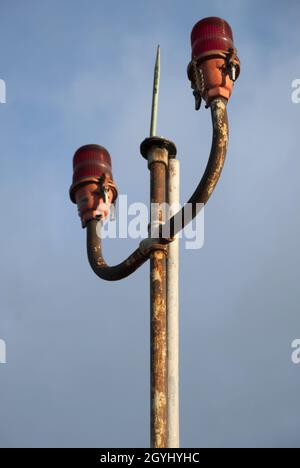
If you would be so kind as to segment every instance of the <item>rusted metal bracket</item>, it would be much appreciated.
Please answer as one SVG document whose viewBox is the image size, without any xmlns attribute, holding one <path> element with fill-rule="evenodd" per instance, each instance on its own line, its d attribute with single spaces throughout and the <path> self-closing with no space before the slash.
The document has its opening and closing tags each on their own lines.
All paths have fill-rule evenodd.
<svg viewBox="0 0 300 468">
<path fill-rule="evenodd" d="M 203 175 L 197 187 L 185 205 L 173 216 L 168 220 L 163 228 L 163 232 L 167 232 L 170 237 L 173 237 L 191 221 L 198 213 L 202 205 L 206 204 L 213 192 L 216 186 L 222 171 L 225 161 L 227 149 L 229 132 L 228 127 L 227 111 L 226 110 L 227 100 L 220 97 L 211 101 L 210 105 L 213 131 L 212 144 L 207 165 Z M 185 217 L 187 204 L 191 204 L 191 217 Z"/>
<path fill-rule="evenodd" d="M 204 173 L 195 191 L 188 201 L 192 206 L 192 219 L 198 213 L 197 208 L 197 204 L 201 203 L 205 204 L 210 197 L 218 181 L 225 161 L 228 139 L 228 125 L 226 109 L 227 100 L 222 98 L 217 98 L 212 101 L 210 105 L 213 128 L 213 132 L 212 145 L 208 162 Z M 145 250 L 138 248 L 125 260 L 120 264 L 113 266 L 108 266 L 103 257 L 101 243 L 101 239 L 97 234 L 97 220 L 90 220 L 87 225 L 87 247 L 89 262 L 94 272 L 101 278 L 110 281 L 115 281 L 127 277 L 148 260 L 150 253 Z M 146 159 L 147 151 L 156 145 L 167 150 L 171 158 L 176 152 L 175 144 L 168 140 L 157 137 L 154 137 L 145 139 L 141 145 L 141 153 Z M 164 230 L 172 239 L 177 232 L 176 226 L 185 226 L 186 221 L 184 213 L 185 211 L 185 205 L 182 209 L 166 222 Z M 164 239 L 161 232 L 159 245 L 164 243 Z"/>
<path fill-rule="evenodd" d="M 173 239 L 175 238 L 146 238 L 141 241 L 139 245 L 139 248 L 143 255 L 148 256 L 149 256 L 152 251 L 156 250 L 160 250 L 164 252 L 167 257 L 168 251 L 168 245 L 175 240 Z"/>
</svg>

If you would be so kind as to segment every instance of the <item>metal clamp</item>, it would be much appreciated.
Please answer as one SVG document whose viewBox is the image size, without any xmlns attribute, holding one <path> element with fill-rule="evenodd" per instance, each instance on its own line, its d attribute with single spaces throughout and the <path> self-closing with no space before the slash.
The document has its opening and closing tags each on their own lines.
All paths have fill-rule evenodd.
<svg viewBox="0 0 300 468">
<path fill-rule="evenodd" d="M 139 245 L 139 249 L 144 256 L 148 257 L 150 252 L 157 250 L 159 250 L 163 251 L 166 256 L 168 253 L 168 244 L 174 241 L 175 238 L 146 238 L 141 241 Z"/>
<path fill-rule="evenodd" d="M 202 70 L 197 68 L 197 60 L 193 59 L 195 60 L 192 60 L 191 65 L 194 75 L 194 81 L 191 82 L 191 86 L 193 90 L 193 94 L 195 99 L 195 110 L 197 111 L 200 109 L 202 100 L 202 95 L 204 91 L 204 77 L 202 71 Z"/>
<path fill-rule="evenodd" d="M 232 48 L 229 48 L 227 53 L 225 57 L 225 68 L 231 80 L 234 82 L 236 81 L 239 75 L 240 67 L 239 68 L 239 63 L 236 52 L 236 49 Z"/>
</svg>

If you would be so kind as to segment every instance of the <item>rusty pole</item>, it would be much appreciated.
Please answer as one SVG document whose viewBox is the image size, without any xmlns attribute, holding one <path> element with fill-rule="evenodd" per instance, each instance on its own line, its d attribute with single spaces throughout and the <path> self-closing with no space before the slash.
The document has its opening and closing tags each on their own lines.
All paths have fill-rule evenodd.
<svg viewBox="0 0 300 468">
<path fill-rule="evenodd" d="M 151 344 L 150 348 L 151 362 L 151 446 L 155 448 L 168 448 L 168 340 L 167 317 L 167 258 L 168 250 L 166 245 L 158 243 L 153 245 L 150 256 L 150 336 Z M 165 221 L 165 205 L 167 201 L 167 185 L 169 157 L 176 152 L 176 148 L 171 142 L 156 136 L 158 102 L 160 74 L 160 48 L 158 45 L 157 50 L 154 72 L 150 133 L 150 138 L 145 140 L 142 153 L 147 159 L 150 172 L 150 206 L 151 210 L 150 229 L 150 238 L 159 237 L 159 228 Z"/>
<path fill-rule="evenodd" d="M 150 255 L 150 358 L 151 402 L 150 428 L 151 432 L 151 446 L 155 448 L 162 448 L 167 446 L 167 394 L 168 390 L 167 371 L 167 319 L 166 296 L 166 251 L 158 243 Z M 168 154 L 165 148 L 160 148 L 156 145 L 149 148 L 147 157 L 150 174 L 150 210 L 151 214 L 150 225 L 150 238 L 154 229 L 165 221 L 162 206 L 166 201 L 166 179 L 168 163 Z M 156 135 L 160 72 L 160 48 L 158 45 L 157 50 L 154 72 L 152 103 L 150 131 L 150 138 Z"/>
<path fill-rule="evenodd" d="M 168 429 L 167 424 L 167 395 L 168 391 L 167 368 L 167 314 L 166 281 L 166 257 L 167 251 L 163 245 L 157 244 L 151 249 L 150 258 L 150 355 L 151 405 L 150 425 L 151 437 L 151 446 L 155 448 L 163 448 L 167 446 Z M 166 182 L 168 163 L 168 154 L 167 149 L 159 146 L 159 139 L 155 138 L 157 125 L 157 117 L 160 75 L 160 49 L 158 45 L 154 70 L 150 133 L 148 144 L 145 154 L 150 172 L 150 210 L 151 216 L 149 237 L 154 237 L 154 231 L 165 221 L 163 205 L 166 201 Z"/>
<path fill-rule="evenodd" d="M 168 242 L 162 244 L 161 239 L 154 240 L 159 237 L 160 227 L 165 221 L 165 205 L 167 198 L 167 173 L 169 158 L 176 156 L 176 147 L 173 143 L 163 138 L 155 136 L 145 139 L 141 146 L 141 153 L 147 159 L 150 172 L 150 199 L 151 207 L 150 234 L 151 241 L 150 264 L 150 316 L 151 344 L 150 348 L 151 360 L 151 444 L 152 448 L 168 448 L 168 384 L 167 317 L 166 278 L 166 259 L 168 251 Z"/>
<path fill-rule="evenodd" d="M 150 295 L 151 365 L 151 446 L 155 448 L 163 448 L 167 446 L 167 346 L 167 325 L 166 292 L 166 251 L 161 245 L 157 244 L 153 249 L 150 256 Z M 148 162 L 150 171 L 151 187 L 150 191 L 151 207 L 166 203 L 166 172 L 168 160 L 168 155 L 166 150 L 154 146 L 149 155 Z M 158 209 L 151 210 L 153 215 L 151 222 L 151 226 L 164 222 L 163 209 L 161 205 Z"/>
</svg>

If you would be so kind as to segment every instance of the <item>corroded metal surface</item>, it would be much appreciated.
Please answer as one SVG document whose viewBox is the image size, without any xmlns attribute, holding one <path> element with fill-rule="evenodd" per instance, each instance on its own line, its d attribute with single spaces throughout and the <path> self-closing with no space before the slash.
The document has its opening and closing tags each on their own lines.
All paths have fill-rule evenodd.
<svg viewBox="0 0 300 468">
<path fill-rule="evenodd" d="M 164 251 L 159 249 L 151 252 L 150 259 L 150 301 L 151 343 L 151 446 L 155 448 L 166 448 L 168 436 L 167 419 L 167 396 L 168 392 L 167 381 L 167 319 L 166 296 L 166 256 Z M 156 150 L 152 150 L 152 162 L 150 166 L 150 195 L 151 203 L 160 204 L 166 202 L 166 165 L 161 160 L 161 153 L 167 150 L 160 148 L 156 148 Z M 159 209 L 155 214 L 156 218 L 151 218 L 151 223 L 157 223 L 164 222 L 164 215 L 163 210 Z M 157 158 L 154 157 L 156 152 Z"/>
<path fill-rule="evenodd" d="M 226 109 L 227 101 L 221 98 L 217 98 L 210 103 L 213 127 L 213 134 L 212 145 L 208 163 L 202 178 L 198 186 L 188 202 L 192 204 L 192 220 L 199 211 L 199 204 L 207 202 L 213 191 L 219 179 L 224 164 L 228 141 L 228 125 Z M 114 266 L 108 266 L 105 261 L 102 254 L 101 241 L 96 232 L 97 221 L 93 220 L 88 223 L 87 228 L 87 246 L 89 262 L 93 270 L 100 278 L 111 281 L 119 280 L 128 276 L 141 266 L 149 258 L 150 252 L 139 248 L 132 253 L 127 259 L 118 265 Z M 187 222 L 184 214 L 185 206 L 180 211 L 169 220 L 164 229 L 164 233 L 168 233 L 168 237 L 172 238 L 176 234 L 178 233 L 177 226 L 184 227 Z M 151 177 L 151 194 L 153 190 L 152 203 L 156 197 L 160 198 L 165 195 L 165 189 L 158 183 L 154 193 L 154 179 Z M 159 168 L 154 170 L 160 180 L 165 170 L 165 164 L 158 162 L 151 164 L 151 168 L 157 167 Z M 153 149 L 147 141 L 147 147 L 153 154 Z M 167 151 L 164 144 L 159 150 L 162 152 Z"/>
<path fill-rule="evenodd" d="M 140 150 L 141 154 L 145 159 L 149 161 L 149 151 L 150 151 L 152 147 L 159 148 L 163 148 L 167 150 L 169 158 L 173 158 L 176 157 L 177 151 L 177 149 L 174 143 L 166 138 L 154 136 L 155 137 L 149 137 L 143 140 L 143 141 L 140 146 Z"/>
<path fill-rule="evenodd" d="M 182 228 L 196 216 L 201 208 L 200 204 L 206 204 L 212 193 L 219 179 L 224 165 L 228 142 L 228 124 L 226 108 L 227 100 L 222 98 L 217 98 L 210 103 L 213 128 L 213 133 L 212 144 L 209 159 L 204 173 L 196 189 L 190 198 L 187 203 L 192 205 L 191 217 L 189 218 L 185 216 L 186 205 L 166 223 L 163 232 L 168 232 L 170 237 L 172 237 L 178 233 L 178 227 Z"/>
<path fill-rule="evenodd" d="M 92 220 L 87 223 L 87 252 L 90 265 L 94 272 L 102 279 L 110 281 L 120 280 L 128 276 L 132 273 L 144 263 L 146 262 L 150 255 L 144 255 L 138 247 L 128 258 L 118 265 L 112 266 L 108 266 L 103 258 L 102 249 L 101 238 L 98 237 L 97 230 L 98 221 Z"/>
<path fill-rule="evenodd" d="M 151 445 L 155 448 L 167 448 L 167 336 L 166 329 L 167 325 L 166 308 L 166 262 L 164 252 L 157 250 L 151 254 L 150 261 L 150 281 L 151 321 Z"/>
</svg>

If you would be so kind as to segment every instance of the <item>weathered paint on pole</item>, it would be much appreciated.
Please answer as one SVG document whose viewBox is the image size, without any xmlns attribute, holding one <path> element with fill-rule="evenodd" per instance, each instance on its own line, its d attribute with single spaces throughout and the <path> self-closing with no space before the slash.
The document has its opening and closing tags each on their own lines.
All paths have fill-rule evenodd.
<svg viewBox="0 0 300 468">
<path fill-rule="evenodd" d="M 168 398 L 167 365 L 167 319 L 166 276 L 166 251 L 159 248 L 153 250 L 150 256 L 150 310 L 151 348 L 150 352 L 151 356 L 151 446 L 154 448 L 166 448 L 168 436 L 167 402 Z M 166 200 L 166 188 L 167 176 L 168 154 L 166 150 L 158 147 L 153 147 L 148 156 L 148 164 L 150 171 L 150 200 L 151 204 L 163 204 Z M 150 137 L 156 136 L 160 72 L 160 48 L 158 45 L 157 50 L 154 72 Z M 155 214 L 157 218 L 151 218 L 151 225 L 157 225 L 165 221 L 163 212 L 159 209 Z"/>
<path fill-rule="evenodd" d="M 167 403 L 168 399 L 167 362 L 167 322 L 166 277 L 166 257 L 167 251 L 166 246 L 156 245 L 153 249 L 150 256 L 150 318 L 151 340 L 151 447 L 156 448 L 166 448 L 168 436 L 168 408 Z M 157 210 L 151 210 L 151 225 L 156 226 L 164 221 L 163 205 L 166 201 L 166 178 L 168 159 L 168 153 L 166 149 L 153 146 L 149 153 L 148 161 L 151 177 L 150 187 L 151 203 L 162 206 Z"/>
<path fill-rule="evenodd" d="M 168 251 L 168 244 L 173 240 L 166 238 L 160 243 L 161 226 L 165 223 L 167 193 L 168 165 L 170 158 L 175 157 L 177 152 L 174 143 L 161 137 L 154 136 L 144 140 L 141 145 L 141 153 L 147 160 L 151 176 L 150 181 L 151 211 L 150 236 L 146 243 L 141 242 L 141 248 L 150 251 L 150 288 L 151 332 L 151 448 L 168 448 L 168 356 L 167 319 L 166 262 Z"/>
<path fill-rule="evenodd" d="M 153 89 L 152 102 L 151 120 L 150 131 L 150 137 L 154 136 L 156 135 L 157 127 L 157 120 L 158 100 L 159 94 L 160 72 L 160 47 L 158 44 L 154 71 Z"/>
<path fill-rule="evenodd" d="M 180 444 L 179 397 L 179 239 L 177 233 L 174 241 L 170 243 L 168 247 L 167 270 L 167 331 L 168 353 L 168 448 L 178 448 Z M 176 158 L 170 158 L 168 166 L 168 201 L 170 209 L 170 216 L 172 216 L 179 210 L 180 192 L 180 163 Z"/>
</svg>

